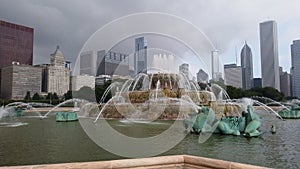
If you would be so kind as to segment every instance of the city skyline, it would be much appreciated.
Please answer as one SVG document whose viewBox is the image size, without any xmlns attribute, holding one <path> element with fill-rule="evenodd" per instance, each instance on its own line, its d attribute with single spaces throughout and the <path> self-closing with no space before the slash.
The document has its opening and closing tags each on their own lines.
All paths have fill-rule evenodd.
<svg viewBox="0 0 300 169">
<path fill-rule="evenodd" d="M 60 2 L 58 7 L 56 2 L 52 1 L 43 2 L 29 1 L 19 1 L 17 2 L 3 1 L 0 10 L 1 19 L 35 28 L 34 59 L 34 64 L 36 64 L 48 62 L 48 56 L 54 46 L 58 44 L 64 48 L 66 59 L 74 62 L 81 48 L 90 35 L 110 21 L 122 16 L 138 12 L 147 12 L 151 11 L 167 13 L 181 17 L 187 20 L 196 26 L 207 35 L 220 52 L 221 60 L 226 64 L 235 62 L 235 48 L 241 49 L 245 40 L 251 44 L 253 56 L 254 72 L 254 77 L 260 77 L 260 63 L 258 25 L 261 22 L 268 20 L 274 20 L 278 23 L 279 55 L 279 63 L 285 71 L 289 71 L 291 64 L 291 59 L 284 59 L 291 56 L 289 47 L 293 40 L 300 38 L 300 32 L 298 32 L 300 25 L 297 20 L 300 16 L 300 12 L 296 9 L 300 2 L 296 1 L 290 1 L 287 3 L 280 1 L 272 1 L 268 0 L 263 2 L 257 1 L 251 1 L 236 2 L 232 1 L 224 2 L 218 2 L 218 8 L 216 8 L 215 1 L 206 2 L 200 1 L 192 1 L 188 4 L 183 1 L 172 2 L 168 1 L 134 2 L 127 1 L 122 5 L 115 5 L 119 1 L 89 2 L 82 2 L 72 3 L 72 9 L 69 5 L 70 1 Z M 114 16 L 109 13 L 101 12 L 101 8 L 114 8 Z M 94 12 L 84 13 L 77 10 L 84 6 Z M 54 23 L 61 26 L 49 26 L 49 22 Z M 277 12 L 286 10 L 291 11 L 285 14 Z M 167 5 L 160 5 L 157 9 L 157 4 L 169 4 Z M 266 10 L 265 6 L 272 6 Z M 129 6 L 128 10 L 123 6 Z M 13 11 L 18 11 L 16 15 Z M 40 10 L 41 8 L 46 10 Z"/>
</svg>

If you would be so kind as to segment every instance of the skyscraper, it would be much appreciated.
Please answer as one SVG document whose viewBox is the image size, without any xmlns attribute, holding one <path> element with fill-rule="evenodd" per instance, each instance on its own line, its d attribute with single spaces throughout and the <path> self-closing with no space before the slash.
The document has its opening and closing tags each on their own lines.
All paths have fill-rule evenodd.
<svg viewBox="0 0 300 169">
<path fill-rule="evenodd" d="M 300 40 L 294 40 L 292 45 L 291 46 L 291 62 L 292 66 L 291 70 L 292 80 L 292 96 L 300 98 Z"/>
<path fill-rule="evenodd" d="M 5 66 L 12 65 L 12 62 L 18 62 L 19 64 L 23 64 L 32 65 L 33 59 L 33 53 L 34 29 L 29 27 L 24 26 L 15 24 L 0 20 L 0 86 L 1 84 L 1 69 Z"/>
<path fill-rule="evenodd" d="M 134 68 L 135 74 L 137 74 L 141 72 L 147 73 L 147 42 L 145 38 L 144 37 L 140 37 L 135 39 L 135 46 L 134 63 Z"/>
<path fill-rule="evenodd" d="M 260 42 L 261 60 L 262 80 L 262 87 L 266 87 L 267 86 L 272 87 L 280 91 L 279 67 L 278 54 L 278 46 L 277 29 L 277 25 L 275 21 L 265 21 L 267 22 L 260 23 Z"/>
<path fill-rule="evenodd" d="M 128 76 L 129 74 L 129 55 L 123 53 L 111 51 L 105 52 L 105 50 L 103 50 L 97 52 L 98 58 L 102 59 L 101 60 L 97 70 L 97 76 L 102 75 L 111 75 L 109 76 L 115 75 Z"/>
<path fill-rule="evenodd" d="M 236 65 L 237 64 L 227 64 L 229 65 L 224 65 L 224 72 L 225 84 L 228 85 L 238 88 L 242 88 L 242 69 L 241 67 Z"/>
<path fill-rule="evenodd" d="M 211 62 L 212 66 L 212 82 L 218 82 L 223 81 L 222 76 L 222 72 L 220 70 L 220 61 L 219 57 L 218 50 L 215 50 L 211 52 L 211 57 L 212 57 L 211 61 L 213 62 Z"/>
<path fill-rule="evenodd" d="M 241 51 L 241 56 L 240 54 L 241 59 L 242 75 L 242 88 L 245 90 L 251 89 L 253 86 L 253 68 L 252 55 L 251 48 L 247 45 L 246 41 L 245 44 Z"/>
<path fill-rule="evenodd" d="M 34 29 L 29 27 L 24 26 L 11 23 L 3 21 L 0 20 L 0 67 L 11 65 L 13 61 L 18 62 L 21 64 L 25 64 L 32 65 L 33 59 L 33 39 Z"/>
<path fill-rule="evenodd" d="M 50 55 L 50 64 L 47 68 L 48 71 L 47 76 L 47 92 L 50 93 L 57 93 L 57 95 L 61 96 L 66 93 L 69 89 L 70 76 L 70 72 L 69 68 L 65 67 L 65 58 L 62 52 L 60 50 L 58 45 L 54 53 Z"/>
<path fill-rule="evenodd" d="M 96 76 L 97 70 L 97 57 L 94 51 L 85 51 L 80 54 L 80 75 L 85 75 Z"/>
<path fill-rule="evenodd" d="M 280 78 L 280 85 L 281 91 L 284 95 L 286 97 L 291 96 L 291 84 L 290 86 L 291 79 L 290 79 L 291 77 L 289 73 L 283 71 L 282 67 L 279 68 Z"/>
</svg>

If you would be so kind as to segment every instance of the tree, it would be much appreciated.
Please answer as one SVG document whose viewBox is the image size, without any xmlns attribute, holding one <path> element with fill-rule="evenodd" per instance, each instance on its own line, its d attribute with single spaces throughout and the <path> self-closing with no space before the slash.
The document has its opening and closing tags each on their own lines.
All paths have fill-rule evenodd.
<svg viewBox="0 0 300 169">
<path fill-rule="evenodd" d="M 83 86 L 83 87 L 78 90 L 80 91 L 74 92 L 73 91 L 73 96 L 76 98 L 84 99 L 90 101 L 96 101 L 95 96 L 95 92 L 92 88 L 85 86 Z"/>
<path fill-rule="evenodd" d="M 53 99 L 53 94 L 52 93 L 48 93 L 46 97 L 46 100 L 50 100 Z"/>
<path fill-rule="evenodd" d="M 32 98 L 32 100 L 40 100 L 40 97 L 38 93 L 35 93 Z"/>
<path fill-rule="evenodd" d="M 95 88 L 96 101 L 99 102 L 100 102 L 101 99 L 103 95 L 107 88 L 111 85 L 111 81 L 108 81 L 103 84 L 105 85 L 96 85 Z M 112 97 L 111 92 L 108 92 L 107 96 L 104 98 L 104 102 L 106 102 Z"/>
<path fill-rule="evenodd" d="M 26 95 L 24 99 L 24 100 L 28 100 L 26 101 L 31 100 L 30 91 L 28 91 L 27 90 Z"/>
<path fill-rule="evenodd" d="M 55 100 L 59 100 L 59 98 L 57 94 L 55 93 L 53 93 L 53 98 L 51 99 Z"/>
<path fill-rule="evenodd" d="M 50 104 L 55 104 L 59 103 L 59 99 L 56 93 L 51 94 L 53 93 L 48 93 L 46 97 L 46 100 L 48 100 Z"/>
<path fill-rule="evenodd" d="M 202 83 L 198 82 L 198 84 L 201 90 L 205 90 L 207 86 L 207 84 L 206 83 Z"/>
<path fill-rule="evenodd" d="M 74 98 L 73 97 L 72 95 L 72 91 L 70 89 L 68 92 L 64 94 L 64 99 L 67 100 Z"/>
<path fill-rule="evenodd" d="M 284 99 L 284 95 L 277 90 L 271 87 L 267 87 L 261 88 L 258 87 L 243 91 L 241 88 L 236 88 L 232 86 L 227 86 L 227 88 L 226 90 L 228 94 L 230 97 L 235 99 L 245 97 L 251 97 L 256 96 L 265 97 L 269 98 L 273 100 L 280 101 Z"/>
<path fill-rule="evenodd" d="M 230 98 L 235 99 L 242 98 L 243 96 L 243 90 L 240 88 L 236 88 L 232 86 L 227 86 L 226 88 L 228 89 L 226 90 Z"/>
</svg>

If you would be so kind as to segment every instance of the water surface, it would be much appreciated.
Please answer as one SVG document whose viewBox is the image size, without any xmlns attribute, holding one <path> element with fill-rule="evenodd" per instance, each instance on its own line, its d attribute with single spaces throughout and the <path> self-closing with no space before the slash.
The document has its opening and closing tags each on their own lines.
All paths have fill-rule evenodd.
<svg viewBox="0 0 300 169">
<path fill-rule="evenodd" d="M 55 122 L 54 117 L 45 119 L 23 117 L 16 120 L 22 125 L 10 126 L 0 125 L 0 166 L 55 163 L 93 161 L 119 159 L 124 158 L 110 153 L 98 146 L 92 141 L 88 137 L 83 130 L 79 122 Z M 161 155 L 187 154 L 232 161 L 275 168 L 300 168 L 300 129 L 300 120 L 291 120 L 281 121 L 268 115 L 263 115 L 264 122 L 260 130 L 266 131 L 261 137 L 255 138 L 247 138 L 240 136 L 230 136 L 214 134 L 208 141 L 202 144 L 198 144 L 198 136 L 189 134 L 186 138 L 172 149 Z M 158 121 L 154 124 L 140 123 L 126 123 L 126 121 L 110 120 L 109 122 L 113 128 L 129 136 L 136 137 L 147 137 L 155 135 L 164 131 L 174 122 L 172 121 Z M 273 134 L 269 131 L 272 124 L 277 127 L 277 133 Z M 160 143 L 164 145 L 169 143 Z"/>
</svg>

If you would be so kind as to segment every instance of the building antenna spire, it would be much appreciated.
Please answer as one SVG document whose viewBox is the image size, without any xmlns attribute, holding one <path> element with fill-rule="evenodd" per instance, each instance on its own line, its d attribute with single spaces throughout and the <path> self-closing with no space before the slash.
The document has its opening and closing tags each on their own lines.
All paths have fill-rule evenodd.
<svg viewBox="0 0 300 169">
<path fill-rule="evenodd" d="M 235 50 L 236 62 L 236 66 L 238 63 L 237 64 L 238 61 L 237 50 L 237 46 L 235 46 Z"/>
</svg>

